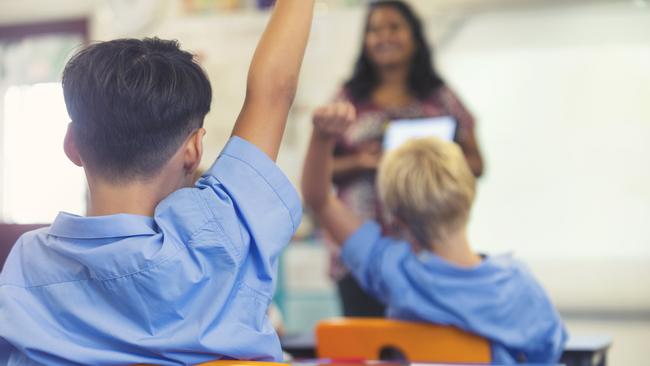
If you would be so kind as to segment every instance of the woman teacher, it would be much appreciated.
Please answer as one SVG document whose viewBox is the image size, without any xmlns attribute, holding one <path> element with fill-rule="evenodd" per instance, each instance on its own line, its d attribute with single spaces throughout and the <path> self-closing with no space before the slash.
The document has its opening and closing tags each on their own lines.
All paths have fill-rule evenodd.
<svg viewBox="0 0 650 366">
<path fill-rule="evenodd" d="M 454 140 L 462 149 L 473 173 L 479 177 L 483 171 L 483 163 L 475 134 L 474 118 L 440 76 L 433 67 L 431 52 L 426 40 L 420 20 L 410 6 L 401 1 L 390 0 L 370 3 L 366 21 L 363 45 L 352 75 L 338 95 L 338 99 L 349 101 L 356 107 L 358 119 L 338 142 L 335 152 L 334 167 L 334 182 L 337 187 L 339 197 L 360 216 L 382 220 L 378 207 L 375 180 L 376 170 L 382 154 L 383 133 L 387 124 L 392 120 L 447 116 L 453 118 L 457 126 Z M 384 316 L 384 307 L 365 293 L 338 260 L 338 254 L 333 252 L 332 274 L 337 281 L 345 316 Z"/>
</svg>

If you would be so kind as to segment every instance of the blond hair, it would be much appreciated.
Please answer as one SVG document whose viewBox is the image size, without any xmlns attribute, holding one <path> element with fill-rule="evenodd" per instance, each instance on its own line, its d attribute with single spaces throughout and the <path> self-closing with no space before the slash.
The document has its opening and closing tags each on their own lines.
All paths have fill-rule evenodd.
<svg viewBox="0 0 650 366">
<path fill-rule="evenodd" d="M 428 246 L 433 243 L 441 241 L 466 225 L 475 194 L 475 179 L 459 146 L 453 143 L 443 141 L 437 138 L 422 138 L 409 141 L 395 150 L 387 154 L 380 165 L 378 172 L 378 187 L 380 198 L 387 213 L 396 218 L 406 225 L 419 244 Z"/>
</svg>

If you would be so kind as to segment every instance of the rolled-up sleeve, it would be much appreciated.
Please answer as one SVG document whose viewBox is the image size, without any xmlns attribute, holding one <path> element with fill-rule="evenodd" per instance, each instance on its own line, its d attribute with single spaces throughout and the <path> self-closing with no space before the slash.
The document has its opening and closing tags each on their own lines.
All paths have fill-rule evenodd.
<svg viewBox="0 0 650 366">
<path fill-rule="evenodd" d="M 254 145 L 238 137 L 232 137 L 227 144 L 217 160 L 197 183 L 197 187 L 202 189 L 209 188 L 210 194 L 220 203 L 229 202 L 233 207 L 236 218 L 231 221 L 231 216 L 215 211 L 214 215 L 235 240 L 244 243 L 254 245 L 265 267 L 266 274 L 271 275 L 275 262 L 281 251 L 288 243 L 299 225 L 302 214 L 302 207 L 298 193 L 285 175 L 271 159 Z"/>
</svg>

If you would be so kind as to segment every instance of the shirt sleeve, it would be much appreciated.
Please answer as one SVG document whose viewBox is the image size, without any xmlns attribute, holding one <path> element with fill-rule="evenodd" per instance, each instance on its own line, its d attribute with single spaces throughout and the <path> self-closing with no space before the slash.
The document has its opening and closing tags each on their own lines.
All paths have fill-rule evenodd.
<svg viewBox="0 0 650 366">
<path fill-rule="evenodd" d="M 3 365 L 7 365 L 9 361 L 9 358 L 13 350 L 13 347 L 7 342 L 2 338 L 0 336 L 0 364 Z"/>
<path fill-rule="evenodd" d="M 269 157 L 250 142 L 235 136 L 231 138 L 215 163 L 202 177 L 197 183 L 197 187 L 206 193 L 202 195 L 207 201 L 214 200 L 223 206 L 223 201 L 233 208 L 229 213 L 212 211 L 214 216 L 235 243 L 239 242 L 244 246 L 248 244 L 254 248 L 251 252 L 258 256 L 257 262 L 263 272 L 259 275 L 274 277 L 276 263 L 282 249 L 289 243 L 301 220 L 302 208 L 298 193 L 285 175 Z"/>
<path fill-rule="evenodd" d="M 378 300 L 386 303 L 390 296 L 390 292 L 386 279 L 391 276 L 399 276 L 400 274 L 393 270 L 396 266 L 394 262 L 398 262 L 402 256 L 395 253 L 387 254 L 392 250 L 404 251 L 403 245 L 393 245 L 399 243 L 396 239 L 381 236 L 381 227 L 376 221 L 367 221 L 345 241 L 341 254 L 344 263 L 350 270 L 361 286 L 365 290 Z"/>
</svg>

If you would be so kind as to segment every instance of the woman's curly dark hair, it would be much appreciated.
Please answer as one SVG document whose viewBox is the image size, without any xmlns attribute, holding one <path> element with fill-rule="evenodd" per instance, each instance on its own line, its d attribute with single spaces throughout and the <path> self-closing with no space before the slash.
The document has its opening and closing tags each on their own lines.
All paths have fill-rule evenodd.
<svg viewBox="0 0 650 366">
<path fill-rule="evenodd" d="M 383 0 L 370 3 L 363 35 L 368 33 L 370 17 L 375 9 L 388 7 L 396 9 L 407 21 L 411 29 L 416 48 L 411 62 L 408 83 L 409 90 L 418 98 L 423 99 L 428 97 L 445 83 L 433 67 L 431 51 L 425 37 L 420 19 L 409 5 L 399 0 Z M 361 53 L 356 63 L 352 77 L 345 84 L 345 90 L 353 101 L 363 101 L 368 99 L 373 91 L 377 87 L 379 82 L 376 70 L 369 57 L 365 46 L 363 46 Z"/>
</svg>

